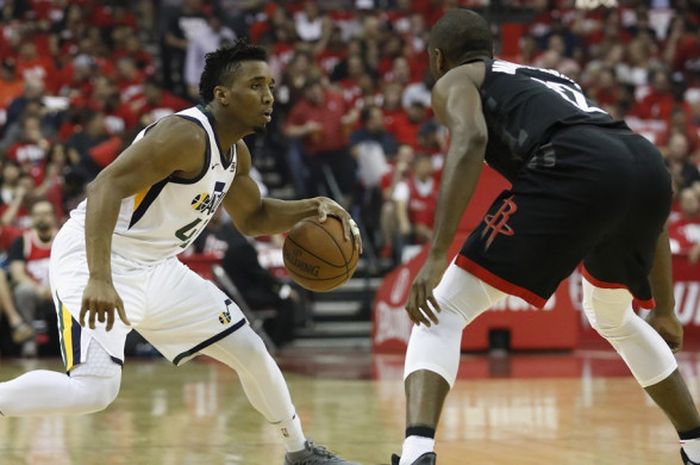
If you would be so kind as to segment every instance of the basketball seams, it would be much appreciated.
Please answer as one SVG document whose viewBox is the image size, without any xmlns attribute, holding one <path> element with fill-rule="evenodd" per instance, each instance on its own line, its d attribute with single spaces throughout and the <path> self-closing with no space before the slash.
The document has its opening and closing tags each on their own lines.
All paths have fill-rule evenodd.
<svg viewBox="0 0 700 465">
<path fill-rule="evenodd" d="M 293 277 L 295 276 L 306 281 L 320 282 L 325 281 L 337 280 L 344 277 L 344 273 L 331 278 L 310 278 L 299 274 L 290 269 L 288 269 L 289 274 Z M 297 281 L 297 284 L 308 290 L 315 292 L 325 292 L 333 290 L 339 287 L 346 282 L 343 280 L 340 282 L 334 282 L 332 286 L 322 289 L 312 289 L 307 287 L 302 283 Z"/>
<path fill-rule="evenodd" d="M 312 220 L 306 219 L 302 222 L 307 222 L 313 224 L 320 229 L 330 237 L 336 245 L 342 256 L 345 263 L 346 274 L 349 278 L 350 274 L 350 271 L 348 266 L 349 262 L 348 258 L 346 257 L 342 248 L 338 242 L 333 235 L 329 232 L 320 224 Z M 342 221 L 339 219 L 336 220 L 341 221 L 341 228 L 342 226 Z M 353 254 L 354 252 L 354 243 L 353 245 Z"/>
<path fill-rule="evenodd" d="M 289 241 L 297 247 L 310 255 L 326 264 L 335 268 L 341 268 L 345 267 L 347 271 L 347 265 L 340 265 L 334 264 L 328 261 L 309 251 L 298 243 L 292 239 L 288 235 L 285 240 Z M 345 257 L 341 249 L 341 255 L 345 261 Z"/>
</svg>

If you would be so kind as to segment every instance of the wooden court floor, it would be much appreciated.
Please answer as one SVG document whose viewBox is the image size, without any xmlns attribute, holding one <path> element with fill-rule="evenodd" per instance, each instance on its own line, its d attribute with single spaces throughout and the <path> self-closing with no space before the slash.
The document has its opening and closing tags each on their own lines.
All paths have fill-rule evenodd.
<svg viewBox="0 0 700 465">
<path fill-rule="evenodd" d="M 526 355 L 507 357 L 463 356 L 460 380 L 448 399 L 440 429 L 437 449 L 439 464 L 514 465 L 679 465 L 677 437 L 663 415 L 654 407 L 612 352 L 585 352 L 572 355 Z M 92 416 L 43 418 L 0 419 L 0 465 L 283 465 L 283 450 L 272 430 L 248 404 L 233 371 L 212 362 L 191 362 L 177 369 L 162 361 L 131 361 L 127 361 L 120 397 L 107 411 Z M 288 353 L 279 358 L 309 437 L 362 464 L 386 464 L 391 453 L 399 450 L 402 437 L 404 408 L 400 357 L 365 354 L 321 353 Z M 34 368 L 60 369 L 58 361 L 1 361 L 0 379 L 4 380 Z M 696 398 L 700 398 L 700 356 L 685 353 L 680 356 L 681 367 Z"/>
</svg>

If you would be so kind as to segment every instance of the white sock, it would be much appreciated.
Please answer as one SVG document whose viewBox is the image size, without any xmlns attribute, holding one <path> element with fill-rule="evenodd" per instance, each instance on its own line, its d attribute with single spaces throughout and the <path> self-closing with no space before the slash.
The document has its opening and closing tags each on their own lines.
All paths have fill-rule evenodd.
<svg viewBox="0 0 700 465">
<path fill-rule="evenodd" d="M 409 436 L 404 441 L 399 465 L 410 465 L 414 462 L 421 456 L 426 453 L 433 452 L 436 439 L 418 436 Z"/>
<path fill-rule="evenodd" d="M 305 447 L 306 439 L 304 435 L 299 417 L 295 413 L 292 418 L 286 421 L 272 424 L 280 432 L 283 443 L 287 452 L 295 452 L 303 450 Z"/>
<path fill-rule="evenodd" d="M 682 447 L 689 459 L 696 463 L 700 463 L 700 438 L 695 438 L 697 439 L 683 440 L 681 442 Z"/>
</svg>

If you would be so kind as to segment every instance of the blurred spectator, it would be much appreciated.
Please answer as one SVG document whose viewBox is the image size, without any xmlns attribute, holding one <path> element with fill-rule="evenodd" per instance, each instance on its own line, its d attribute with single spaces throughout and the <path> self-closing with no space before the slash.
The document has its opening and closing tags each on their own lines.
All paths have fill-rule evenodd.
<svg viewBox="0 0 700 465">
<path fill-rule="evenodd" d="M 386 131 L 384 127 L 382 110 L 376 106 L 369 106 L 362 109 L 360 115 L 361 127 L 352 133 L 350 139 L 351 153 L 357 162 L 358 170 L 358 178 L 360 185 L 359 196 L 356 203 L 360 206 L 362 219 L 365 226 L 370 232 L 371 240 L 376 246 L 380 241 L 380 218 L 382 206 L 382 198 L 381 179 L 390 169 L 387 159 L 394 159 L 397 149 L 397 145 L 395 137 Z"/>
<path fill-rule="evenodd" d="M 697 167 L 690 163 L 688 159 L 689 153 L 689 145 L 686 136 L 682 133 L 676 132 L 670 136 L 668 150 L 666 156 L 666 163 L 672 175 L 675 187 L 677 192 L 685 188 L 692 186 L 695 182 L 700 181 L 700 173 Z"/>
<path fill-rule="evenodd" d="M 6 110 L 13 100 L 14 100 L 22 94 L 24 90 L 24 81 L 17 75 L 14 61 L 10 58 L 4 58 L 0 64 L 0 126 L 6 123 Z"/>
<path fill-rule="evenodd" d="M 23 176 L 19 164 L 10 160 L 5 160 L 2 173 L 2 183 L 0 187 L 0 225 L 5 226 L 15 226 L 21 228 L 29 227 L 29 214 L 26 205 L 31 197 L 31 190 L 34 184 L 28 176 Z"/>
<path fill-rule="evenodd" d="M 659 66 L 654 59 L 652 61 L 651 52 L 647 43 L 640 39 L 635 39 L 628 44 L 626 48 L 618 47 L 612 50 L 624 51 L 626 56 L 622 57 L 614 56 L 609 59 L 615 67 L 618 80 L 622 83 L 637 86 L 643 86 L 649 83 L 650 73 L 654 66 Z M 666 89 L 659 89 L 665 92 Z M 663 84 L 659 80 L 659 84 Z"/>
<path fill-rule="evenodd" d="M 319 79 L 306 82 L 303 98 L 291 110 L 285 130 L 288 137 L 301 138 L 303 143 L 303 158 L 310 171 L 311 187 L 315 193 L 330 192 L 331 187 L 326 184 L 327 180 L 325 170 L 331 171 L 340 190 L 347 198 L 354 190 L 356 178 L 354 161 L 348 150 L 348 139 L 349 127 L 358 119 L 358 112 L 348 108 L 342 96 L 329 89 L 325 89 Z"/>
<path fill-rule="evenodd" d="M 16 66 L 18 74 L 26 81 L 36 81 L 41 82 L 49 89 L 53 91 L 57 90 L 60 83 L 59 76 L 56 72 L 54 64 L 50 57 L 40 55 L 37 50 L 36 44 L 26 39 L 20 46 L 17 56 Z"/>
<path fill-rule="evenodd" d="M 6 114 L 5 133 L 5 137 L 7 137 L 7 133 L 12 125 L 19 122 L 26 109 L 32 102 L 36 103 L 40 103 L 45 94 L 45 89 L 43 83 L 37 80 L 30 80 L 25 81 L 24 92 L 18 97 L 13 100 L 7 108 Z"/>
<path fill-rule="evenodd" d="M 236 39 L 236 35 L 233 30 L 223 24 L 219 17 L 213 15 L 208 18 L 207 28 L 201 30 L 188 40 L 185 61 L 185 75 L 184 79 L 188 89 L 188 95 L 194 99 L 199 99 L 199 81 L 204 66 L 206 54 L 215 50 L 226 43 L 233 43 Z"/>
<path fill-rule="evenodd" d="M 384 129 L 383 114 L 381 108 L 374 106 L 363 108 L 360 114 L 361 127 L 352 133 L 350 140 L 351 151 L 358 163 L 358 176 L 359 180 L 365 188 L 373 188 L 379 185 L 380 180 L 388 169 L 387 159 L 395 156 L 398 147 L 395 137 Z"/>
<path fill-rule="evenodd" d="M 22 317 L 15 306 L 12 293 L 8 282 L 7 275 L 3 269 L 0 269 L 0 314 L 6 318 L 9 326 L 13 343 L 23 345 L 34 337 L 34 331 L 31 325 L 26 321 Z"/>
<path fill-rule="evenodd" d="M 665 57 L 674 71 L 680 71 L 696 75 L 700 74 L 700 29 L 696 24 L 692 25 L 682 16 L 678 16 L 672 20 L 670 31 L 666 46 Z"/>
<path fill-rule="evenodd" d="M 412 102 L 420 102 L 427 108 L 431 108 L 431 96 L 432 88 L 435 82 L 431 72 L 430 71 L 426 71 L 421 81 L 412 83 L 406 86 L 403 92 L 402 99 L 402 106 L 405 108 L 409 108 Z"/>
<path fill-rule="evenodd" d="M 447 132 L 445 128 L 437 123 L 434 119 L 429 119 L 421 125 L 418 136 L 418 141 L 419 147 L 418 151 L 430 157 L 435 173 L 438 178 L 444 164 L 444 158 L 448 148 L 448 141 Z"/>
<path fill-rule="evenodd" d="M 671 86 L 670 76 L 667 72 L 659 70 L 653 74 L 653 84 L 648 94 L 631 110 L 631 114 L 643 119 L 657 119 L 668 120 L 670 117 L 676 103 Z"/>
<path fill-rule="evenodd" d="M 693 188 L 684 188 L 679 195 L 679 200 L 680 212 L 672 214 L 668 225 L 671 249 L 674 254 L 687 254 L 691 263 L 697 263 L 700 258 L 700 200 L 697 194 Z"/>
<path fill-rule="evenodd" d="M 184 82 L 184 65 L 188 42 L 193 38 L 208 28 L 207 19 L 202 0 L 184 0 L 181 9 L 174 14 L 167 24 L 162 43 L 161 54 L 164 84 L 168 88 L 181 95 L 185 95 Z"/>
<path fill-rule="evenodd" d="M 329 18 L 322 15 L 317 1 L 308 0 L 304 2 L 304 9 L 294 14 L 294 26 L 300 39 L 306 42 L 318 42 L 323 38 L 324 34 L 330 33 L 329 26 L 330 28 Z M 324 48 L 322 46 L 319 51 Z"/>
<path fill-rule="evenodd" d="M 49 266 L 50 248 L 57 230 L 56 218 L 52 203 L 45 200 L 38 200 L 31 206 L 32 228 L 16 240 L 9 251 L 8 258 L 12 280 L 14 284 L 13 291 L 18 308 L 26 321 L 32 322 L 45 315 L 53 314 L 53 303 L 49 281 Z M 31 355 L 37 350 L 30 344 L 26 344 L 24 354 Z"/>
<path fill-rule="evenodd" d="M 380 254 L 381 258 L 399 258 L 394 255 L 401 252 L 395 246 L 402 242 L 399 238 L 399 226 L 396 205 L 394 198 L 394 194 L 398 185 L 403 182 L 408 174 L 414 158 L 414 151 L 412 147 L 408 145 L 403 145 L 398 148 L 397 155 L 390 165 L 389 169 L 381 179 L 382 197 L 382 208 L 380 218 L 380 225 L 382 242 L 382 246 Z"/>
<path fill-rule="evenodd" d="M 411 101 L 406 111 L 402 111 L 395 114 L 391 123 L 387 125 L 387 130 L 395 136 L 399 144 L 408 144 L 415 148 L 419 147 L 418 137 L 421 125 L 426 121 L 428 113 L 427 109 L 422 101 Z"/>
<path fill-rule="evenodd" d="M 393 200 L 395 201 L 400 233 L 408 243 L 421 244 L 428 242 L 431 238 L 434 224 L 434 217 L 439 190 L 439 186 L 434 177 L 434 172 L 431 160 L 428 156 L 420 155 L 415 158 L 413 165 L 413 173 L 409 178 L 398 183 L 393 194 Z"/>
<path fill-rule="evenodd" d="M 69 154 L 69 158 L 78 160 L 76 168 L 80 170 L 86 182 L 90 181 L 96 177 L 102 167 L 92 155 L 91 150 L 107 140 L 109 136 L 106 131 L 104 114 L 97 112 L 90 112 L 85 115 L 85 119 L 83 127 L 70 138 L 66 143 Z"/>
</svg>

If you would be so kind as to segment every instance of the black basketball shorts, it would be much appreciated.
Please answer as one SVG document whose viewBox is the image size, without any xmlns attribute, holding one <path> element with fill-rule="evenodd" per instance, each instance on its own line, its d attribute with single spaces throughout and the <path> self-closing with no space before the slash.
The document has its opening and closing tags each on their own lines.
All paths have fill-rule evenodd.
<svg viewBox="0 0 700 465">
<path fill-rule="evenodd" d="M 542 307 L 560 283 L 583 261 L 583 274 L 594 285 L 605 288 L 628 288 L 639 306 L 650 309 L 654 306 L 648 275 L 652 266 L 656 242 L 670 211 L 672 194 L 671 179 L 658 150 L 647 140 L 629 130 L 580 125 L 558 130 L 548 143 L 541 147 L 513 182 L 511 190 L 503 191 L 492 205 L 483 220 L 467 239 L 456 259 L 456 264 L 501 291 L 518 296 L 537 307 Z"/>
</svg>

